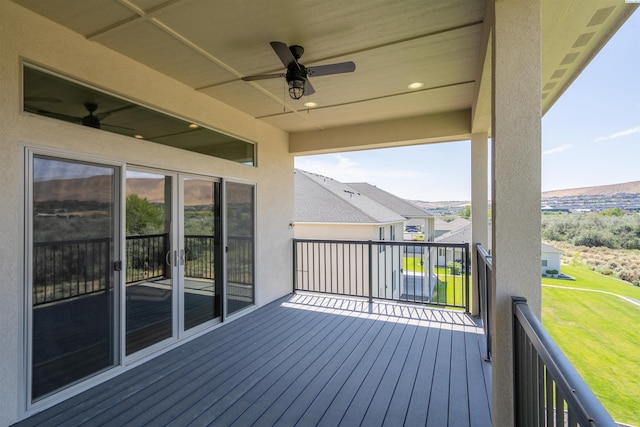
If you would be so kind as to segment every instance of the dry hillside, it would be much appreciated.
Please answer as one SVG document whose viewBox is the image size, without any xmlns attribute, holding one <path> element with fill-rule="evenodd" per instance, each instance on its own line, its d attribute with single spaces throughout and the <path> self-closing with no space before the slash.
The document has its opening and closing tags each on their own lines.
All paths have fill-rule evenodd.
<svg viewBox="0 0 640 427">
<path fill-rule="evenodd" d="M 543 192 L 542 195 L 543 198 L 550 197 L 584 196 L 599 195 L 611 195 L 620 193 L 635 194 L 640 194 L 640 181 L 634 181 L 632 182 L 608 185 L 577 188 L 571 189 L 558 190 Z"/>
</svg>

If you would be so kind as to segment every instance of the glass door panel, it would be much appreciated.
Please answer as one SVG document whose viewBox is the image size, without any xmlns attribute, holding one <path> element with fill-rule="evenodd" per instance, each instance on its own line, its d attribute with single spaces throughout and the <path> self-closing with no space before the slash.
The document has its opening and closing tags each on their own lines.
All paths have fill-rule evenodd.
<svg viewBox="0 0 640 427">
<path fill-rule="evenodd" d="M 31 193 L 31 308 L 31 397 L 35 401 L 116 364 L 114 273 L 116 224 L 115 220 L 118 168 L 59 159 L 35 155 L 33 159 L 30 181 Z"/>
<path fill-rule="evenodd" d="M 183 280 L 184 329 L 187 330 L 220 316 L 221 312 L 221 280 L 216 280 L 216 272 L 219 271 L 220 249 L 219 229 L 220 225 L 219 200 L 219 183 L 211 180 L 184 178 L 183 183 L 183 210 L 182 214 L 183 232 L 183 246 L 180 251 Z"/>
<path fill-rule="evenodd" d="M 125 264 L 126 290 L 125 294 L 126 342 L 126 354 L 129 355 L 173 336 L 175 256 L 172 248 L 173 177 L 160 174 L 132 171 L 126 172 L 126 251 Z"/>
<path fill-rule="evenodd" d="M 254 241 L 255 237 L 254 222 L 254 193 L 255 185 L 231 182 L 225 182 L 226 229 L 227 245 L 226 251 L 227 269 L 226 273 L 227 279 L 227 314 L 231 314 L 254 304 Z"/>
</svg>

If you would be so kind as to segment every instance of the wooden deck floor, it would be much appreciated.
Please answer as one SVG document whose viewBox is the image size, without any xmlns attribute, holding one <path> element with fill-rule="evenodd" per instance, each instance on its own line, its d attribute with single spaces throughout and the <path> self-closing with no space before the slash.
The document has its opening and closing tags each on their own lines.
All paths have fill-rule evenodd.
<svg viewBox="0 0 640 427">
<path fill-rule="evenodd" d="M 297 293 L 277 301 L 166 353 L 90 390 L 21 422 L 19 426 L 76 426 L 208 425 L 267 426 L 274 425 L 417 426 L 490 426 L 490 365 L 483 361 L 481 349 L 484 337 L 472 319 L 460 312 L 386 303 L 369 304 L 365 301 Z"/>
</svg>

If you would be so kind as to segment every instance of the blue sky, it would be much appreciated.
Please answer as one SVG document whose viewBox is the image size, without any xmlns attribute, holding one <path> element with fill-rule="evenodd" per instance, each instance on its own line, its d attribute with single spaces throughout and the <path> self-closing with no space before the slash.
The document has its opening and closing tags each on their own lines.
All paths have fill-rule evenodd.
<svg viewBox="0 0 640 427">
<path fill-rule="evenodd" d="M 542 191 L 619 183 L 640 180 L 640 11 L 636 11 L 547 113 L 542 122 Z M 296 168 L 325 175 L 344 182 L 367 182 L 404 198 L 433 201 L 470 199 L 470 141 L 459 142 L 299 157 L 295 161 Z"/>
</svg>

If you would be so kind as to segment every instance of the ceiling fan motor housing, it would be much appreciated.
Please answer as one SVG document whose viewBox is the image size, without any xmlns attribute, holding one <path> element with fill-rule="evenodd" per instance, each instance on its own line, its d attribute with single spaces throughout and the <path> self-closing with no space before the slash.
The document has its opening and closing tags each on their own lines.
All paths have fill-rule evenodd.
<svg viewBox="0 0 640 427">
<path fill-rule="evenodd" d="M 307 71 L 305 67 L 301 64 L 291 64 L 288 68 L 286 75 L 286 81 L 289 82 L 296 80 L 300 80 L 305 81 L 307 80 Z"/>
</svg>

